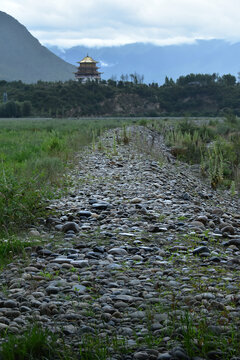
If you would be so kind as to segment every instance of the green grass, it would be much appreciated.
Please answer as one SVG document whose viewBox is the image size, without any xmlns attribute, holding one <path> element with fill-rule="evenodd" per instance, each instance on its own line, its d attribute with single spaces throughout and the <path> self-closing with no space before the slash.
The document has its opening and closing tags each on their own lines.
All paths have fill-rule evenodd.
<svg viewBox="0 0 240 360">
<path fill-rule="evenodd" d="M 216 334 L 210 326 L 207 318 L 196 316 L 186 311 L 179 317 L 174 312 L 177 308 L 172 308 L 158 307 L 157 304 L 148 311 L 146 311 L 146 317 L 143 321 L 149 331 L 139 338 L 135 333 L 136 346 L 132 347 L 127 345 L 127 340 L 114 334 L 101 334 L 97 332 L 92 334 L 85 334 L 78 339 L 78 345 L 74 348 L 68 344 L 62 333 L 55 334 L 37 324 L 27 329 L 20 335 L 10 335 L 6 332 L 1 335 L 0 359 L 9 360 L 74 360 L 78 359 L 85 360 L 106 360 L 113 355 L 131 354 L 142 346 L 146 346 L 155 350 L 164 345 L 163 338 L 169 336 L 169 344 L 165 344 L 170 351 L 173 345 L 173 341 L 179 343 L 190 357 L 199 356 L 204 358 L 208 357 L 208 353 L 212 351 L 221 351 L 221 358 L 228 360 L 240 354 L 240 339 L 236 324 L 231 324 L 225 327 L 223 332 Z M 155 335 L 151 328 L 156 313 L 167 313 L 168 320 L 163 334 Z"/>
<path fill-rule="evenodd" d="M 59 353 L 57 343 L 57 337 L 50 332 L 41 328 L 36 325 L 31 328 L 26 330 L 21 336 L 11 335 L 7 336 L 7 341 L 2 344 L 0 352 L 0 358 L 6 360 L 33 360 L 60 359 L 62 358 L 56 354 Z"/>
<path fill-rule="evenodd" d="M 7 360 L 75 360 L 79 359 L 84 360 L 105 360 L 112 354 L 120 353 L 122 354 L 127 352 L 126 345 L 124 339 L 117 338 L 115 335 L 102 337 L 98 334 L 91 334 L 85 335 L 80 339 L 78 348 L 73 349 L 70 345 L 67 346 L 62 333 L 57 335 L 48 330 L 43 328 L 37 324 L 25 330 L 22 335 L 9 335 L 5 333 L 2 338 L 3 342 L 0 349 L 0 359 Z"/>
<path fill-rule="evenodd" d="M 175 301 L 173 296 L 172 303 L 168 306 L 156 303 L 146 310 L 146 317 L 143 322 L 149 331 L 142 338 L 140 343 L 136 335 L 136 342 L 140 345 L 144 345 L 150 348 L 157 348 L 163 344 L 163 337 L 169 337 L 170 339 L 168 346 L 169 351 L 172 349 L 172 341 L 179 343 L 190 357 L 199 356 L 199 357 L 208 358 L 208 353 L 211 351 L 220 351 L 222 355 L 221 359 L 229 360 L 234 356 L 238 356 L 240 352 L 240 336 L 238 330 L 238 325 L 233 323 L 226 325 L 223 332 L 217 333 L 211 328 L 212 322 L 211 320 L 206 318 L 201 314 L 200 316 L 189 310 L 182 311 L 182 315 L 176 315 L 175 311 L 182 310 Z M 154 315 L 157 313 L 167 314 L 168 320 L 164 327 L 164 333 L 156 336 L 151 329 L 151 327 L 154 321 Z M 219 325 L 218 320 L 216 320 L 215 325 Z M 217 316 L 222 317 L 221 313 Z"/>
<path fill-rule="evenodd" d="M 193 318 L 189 312 L 186 312 L 181 319 L 181 335 L 178 337 L 187 352 L 189 356 L 195 356 L 197 355 L 205 357 L 211 351 L 221 351 L 222 357 L 227 360 L 232 358 L 235 354 L 235 356 L 239 355 L 240 351 L 240 337 L 237 329 L 233 326 L 226 328 L 224 332 L 220 334 L 216 334 L 208 325 L 207 320 L 203 318 L 199 321 Z"/>
<path fill-rule="evenodd" d="M 41 216 L 46 215 L 45 206 L 45 200 L 56 196 L 57 191 L 64 188 L 64 179 L 63 174 L 67 172 L 67 168 L 75 162 L 75 154 L 80 151 L 83 147 L 90 144 L 93 139 L 97 137 L 107 129 L 119 126 L 127 122 L 125 120 L 97 119 L 0 119 L 0 229 L 0 233 L 18 232 L 34 222 L 36 218 Z"/>
<path fill-rule="evenodd" d="M 111 356 L 109 355 L 120 353 L 122 354 L 128 352 L 125 341 L 124 339 L 120 339 L 115 336 L 106 336 L 103 338 L 97 334 L 95 335 L 87 335 L 83 337 L 80 345 L 79 346 L 79 354 L 81 360 L 105 360 Z"/>
<path fill-rule="evenodd" d="M 9 236 L 5 239 L 1 239 L 0 244 L 0 269 L 13 260 L 14 256 L 19 255 L 23 256 L 25 253 L 25 248 L 33 245 L 32 241 L 25 241 L 15 236 Z"/>
</svg>

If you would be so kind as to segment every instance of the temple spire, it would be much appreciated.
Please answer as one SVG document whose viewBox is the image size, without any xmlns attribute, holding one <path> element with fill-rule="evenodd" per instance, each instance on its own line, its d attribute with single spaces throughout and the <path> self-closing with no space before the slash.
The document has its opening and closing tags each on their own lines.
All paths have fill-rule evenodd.
<svg viewBox="0 0 240 360">
<path fill-rule="evenodd" d="M 76 73 L 75 74 L 76 79 L 82 82 L 82 83 L 86 83 L 87 81 L 100 80 L 101 78 L 101 74 L 98 70 L 97 64 L 98 62 L 96 61 L 87 54 L 82 60 L 78 62 L 80 64 Z"/>
</svg>

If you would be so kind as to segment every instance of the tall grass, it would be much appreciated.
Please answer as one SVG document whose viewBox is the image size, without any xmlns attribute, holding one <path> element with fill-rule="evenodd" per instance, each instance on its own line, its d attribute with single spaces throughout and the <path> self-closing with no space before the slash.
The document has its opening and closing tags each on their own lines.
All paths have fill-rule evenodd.
<svg viewBox="0 0 240 360">
<path fill-rule="evenodd" d="M 43 329 L 35 324 L 32 328 L 28 329 L 19 337 L 13 335 L 9 335 L 7 341 L 2 344 L 0 352 L 0 358 L 6 360 L 29 360 L 60 359 L 60 352 L 57 345 L 57 337 L 53 335 L 50 331 Z"/>
<path fill-rule="evenodd" d="M 208 355 L 211 351 L 218 353 L 218 351 L 221 355 L 221 358 L 219 354 L 214 358 L 224 359 L 228 360 L 234 358 L 234 356 L 239 354 L 240 348 L 239 337 L 239 333 L 234 325 L 226 326 L 223 333 L 218 334 L 214 333 L 214 332 L 208 324 L 207 320 L 203 318 L 199 321 L 193 318 L 193 317 L 189 312 L 185 312 L 180 321 L 180 328 L 179 339 L 183 345 L 186 351 L 189 356 L 193 357 L 197 355 L 209 358 Z"/>
<path fill-rule="evenodd" d="M 0 244 L 0 269 L 4 268 L 8 263 L 12 261 L 15 256 L 18 255 L 24 256 L 25 254 L 25 248 L 26 248 L 35 244 L 31 241 L 23 240 L 15 236 L 8 236 L 4 239 L 1 239 Z"/>
<path fill-rule="evenodd" d="M 166 143 L 171 148 L 172 154 L 176 156 L 179 160 L 185 161 L 191 164 L 200 164 L 204 175 L 208 176 L 211 185 L 214 189 L 220 186 L 230 188 L 233 180 L 237 188 L 240 188 L 240 119 L 229 113 L 224 119 L 203 119 L 194 121 L 194 119 L 171 119 L 164 121 L 156 121 L 147 123 L 147 126 L 153 127 L 164 135 Z"/>
</svg>

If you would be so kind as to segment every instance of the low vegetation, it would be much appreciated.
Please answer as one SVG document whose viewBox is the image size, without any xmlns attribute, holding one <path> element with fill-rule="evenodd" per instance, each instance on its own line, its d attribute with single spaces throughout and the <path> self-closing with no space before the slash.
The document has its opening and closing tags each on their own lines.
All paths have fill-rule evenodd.
<svg viewBox="0 0 240 360">
<path fill-rule="evenodd" d="M 146 311 L 146 318 L 142 321 L 148 323 L 148 332 L 140 340 L 136 335 L 136 345 L 128 346 L 127 341 L 124 337 L 114 334 L 103 337 L 99 333 L 83 335 L 79 341 L 75 346 L 67 344 L 63 335 L 58 332 L 54 333 L 41 327 L 37 323 L 25 330 L 23 334 L 19 335 L 10 335 L 6 332 L 5 336 L 6 341 L 2 345 L 0 351 L 0 358 L 6 360 L 75 360 L 79 359 L 84 360 L 105 360 L 114 355 L 131 353 L 140 346 L 147 347 L 152 349 L 160 347 L 165 344 L 166 336 L 169 336 L 177 344 L 181 344 L 190 357 L 196 356 L 205 357 L 212 351 L 214 354 L 224 356 L 224 359 L 229 360 L 238 355 L 240 350 L 239 334 L 233 323 L 230 328 L 226 326 L 225 331 L 221 334 L 216 334 L 208 323 L 207 319 L 197 319 L 187 311 L 182 311 L 175 307 L 167 309 L 157 306 L 150 308 Z M 167 326 L 163 332 L 157 336 L 152 332 L 153 318 L 156 313 L 161 313 L 168 314 Z"/>
<path fill-rule="evenodd" d="M 57 345 L 57 337 L 53 335 L 53 333 L 43 329 L 37 325 L 34 325 L 33 327 L 26 330 L 20 337 L 12 335 L 7 336 L 7 341 L 3 343 L 0 352 L 0 358 L 6 360 L 33 360 L 56 359 L 60 359 L 60 357 L 57 357 L 57 353 L 59 353 Z"/>
<path fill-rule="evenodd" d="M 1 239 L 0 244 L 0 270 L 7 264 L 11 261 L 13 260 L 16 255 L 21 255 L 22 259 L 26 254 L 25 249 L 34 244 L 32 241 L 25 240 L 21 239 L 16 236 L 12 235 Z"/>
<path fill-rule="evenodd" d="M 146 126 L 156 130 L 164 135 L 166 143 L 171 149 L 172 154 L 180 161 L 184 161 L 192 165 L 199 164 L 201 170 L 202 176 L 209 179 L 213 189 L 219 187 L 231 189 L 231 194 L 235 195 L 236 189 L 239 189 L 240 185 L 240 119 L 230 112 L 225 117 L 214 119 L 205 118 L 197 119 L 191 119 L 187 118 L 181 119 L 165 119 L 162 121 L 154 121 L 150 120 L 145 123 Z"/>
<path fill-rule="evenodd" d="M 95 120 L 37 119 L 23 119 L 19 120 L 11 119 L 7 120 L 1 119 L 0 125 L 0 233 L 13 233 L 25 228 L 31 224 L 45 213 L 46 200 L 58 195 L 59 189 L 64 190 L 64 185 L 68 179 L 63 175 L 74 160 L 74 153 L 80 150 L 82 147 L 91 143 L 92 139 L 97 137 L 104 129 L 117 126 L 122 122 L 119 120 L 105 120 L 99 121 Z"/>
</svg>

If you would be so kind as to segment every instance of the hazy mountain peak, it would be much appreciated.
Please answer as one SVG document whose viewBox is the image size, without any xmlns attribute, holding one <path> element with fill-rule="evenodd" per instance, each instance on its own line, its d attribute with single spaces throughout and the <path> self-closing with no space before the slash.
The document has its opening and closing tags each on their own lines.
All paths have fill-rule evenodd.
<svg viewBox="0 0 240 360">
<path fill-rule="evenodd" d="M 65 62 L 39 43 L 39 41 L 31 35 L 29 31 L 13 17 L 1 11 L 0 12 L 0 46 L 1 50 L 0 67 L 0 79 L 11 81 L 16 80 L 21 80 L 24 82 L 35 82 L 39 80 L 52 81 L 62 81 L 72 79 L 74 78 L 73 72 L 75 71 L 75 67 Z"/>
</svg>

